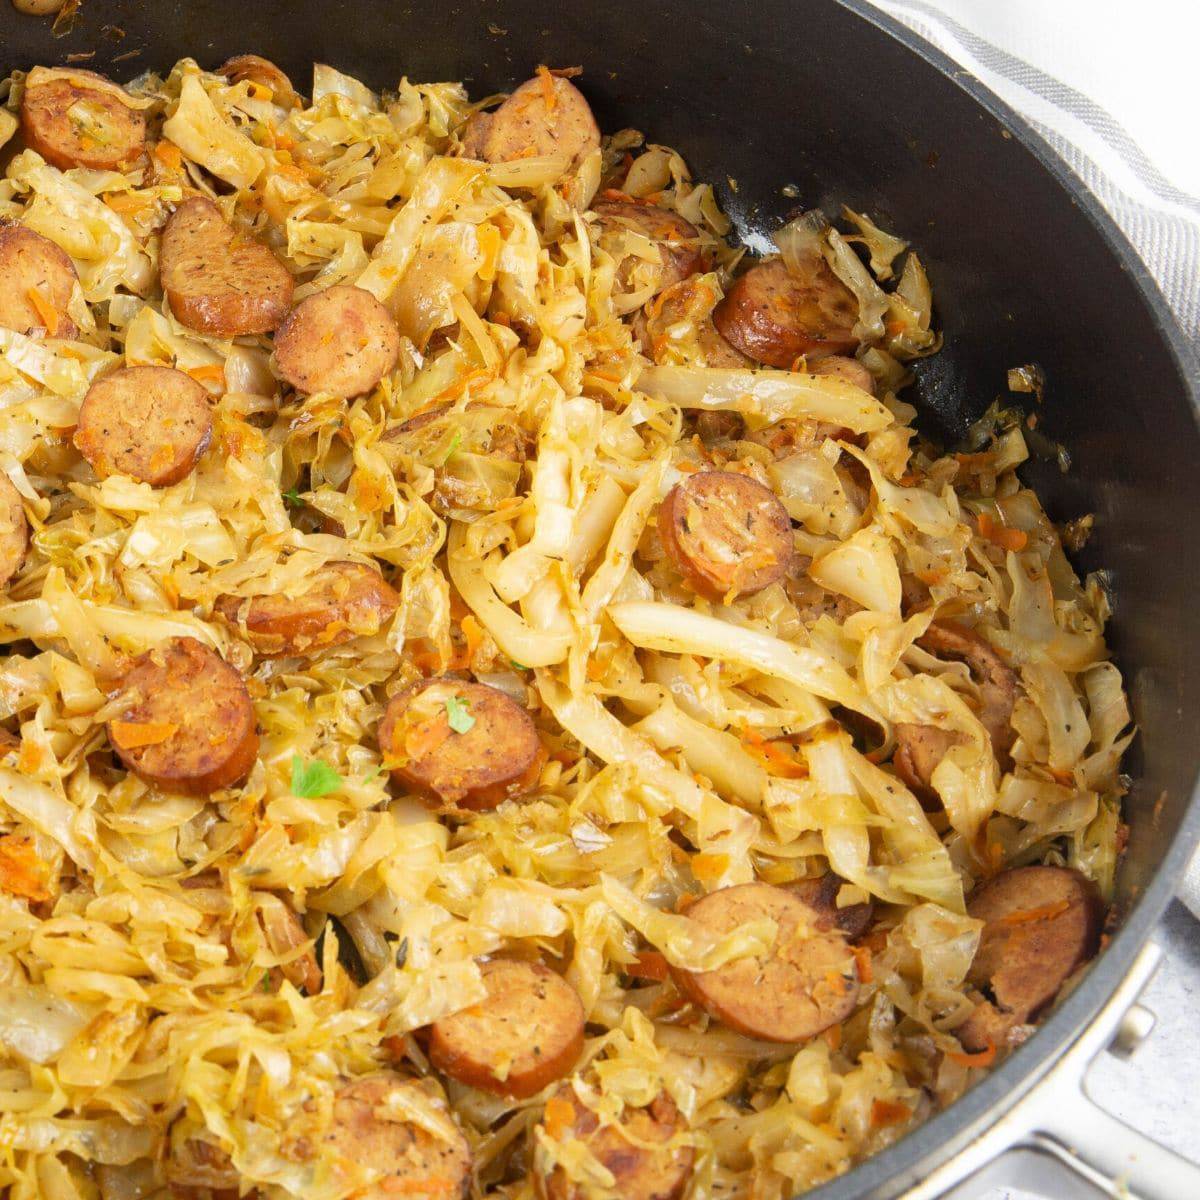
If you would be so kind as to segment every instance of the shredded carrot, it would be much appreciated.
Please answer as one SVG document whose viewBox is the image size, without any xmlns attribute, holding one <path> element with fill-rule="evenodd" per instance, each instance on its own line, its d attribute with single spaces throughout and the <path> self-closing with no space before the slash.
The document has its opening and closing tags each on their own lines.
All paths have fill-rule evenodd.
<svg viewBox="0 0 1200 1200">
<path fill-rule="evenodd" d="M 410 652 L 410 656 L 413 663 L 424 675 L 435 671 L 439 671 L 442 667 L 442 658 L 436 650 L 428 649 L 416 649 Z"/>
<path fill-rule="evenodd" d="M 873 969 L 871 952 L 867 947 L 860 945 L 852 948 L 855 958 L 860 981 L 865 984 L 871 983 L 873 979 Z"/>
<path fill-rule="evenodd" d="M 988 1068 L 995 1062 L 997 1051 L 995 1043 L 989 1040 L 984 1050 L 974 1053 L 954 1051 L 947 1051 L 945 1057 L 956 1064 L 965 1067 Z"/>
<path fill-rule="evenodd" d="M 176 733 L 179 728 L 178 724 L 165 722 L 148 722 L 142 723 L 113 720 L 109 727 L 111 739 L 122 749 L 131 750 L 164 743 Z"/>
<path fill-rule="evenodd" d="M 667 291 L 663 291 L 654 299 L 649 308 L 649 315 L 651 319 L 658 319 L 661 314 L 662 310 L 667 298 Z"/>
<path fill-rule="evenodd" d="M 847 984 L 845 978 L 838 972 L 834 970 L 826 971 L 825 977 L 825 981 L 834 992 L 838 995 L 844 995 L 847 990 Z"/>
<path fill-rule="evenodd" d="M 271 88 L 263 84 L 251 81 L 248 85 L 248 94 L 255 99 L 268 101 L 273 99 L 274 93 Z"/>
<path fill-rule="evenodd" d="M 35 287 L 27 290 L 27 299 L 37 313 L 38 317 L 48 334 L 52 334 L 56 331 L 59 323 L 59 314 L 55 309 L 41 294 Z"/>
<path fill-rule="evenodd" d="M 881 1099 L 873 1101 L 871 1119 L 872 1125 L 876 1127 L 884 1127 L 902 1123 L 910 1118 L 913 1112 L 912 1108 L 905 1104 Z"/>
<path fill-rule="evenodd" d="M 1069 901 L 1062 900 L 1043 906 L 1011 913 L 1000 918 L 1000 922 L 1006 925 L 1018 925 L 1051 919 L 1067 911 L 1070 907 Z"/>
<path fill-rule="evenodd" d="M 575 1115 L 575 1107 L 567 1100 L 558 1096 L 553 1096 L 547 1101 L 544 1112 L 543 1121 L 548 1135 L 554 1140 L 559 1140 L 574 1121 Z"/>
<path fill-rule="evenodd" d="M 728 869 L 730 861 L 728 854 L 718 853 L 705 853 L 701 852 L 694 855 L 691 859 L 691 867 L 694 877 L 702 882 L 707 882 L 717 879 Z"/>
<path fill-rule="evenodd" d="M 439 713 L 431 719 L 419 722 L 410 727 L 405 735 L 404 749 L 410 760 L 420 760 L 434 753 L 452 735 L 447 716 L 443 713 Z"/>
<path fill-rule="evenodd" d="M 842 1041 L 842 1026 L 840 1023 L 829 1027 L 824 1032 L 824 1037 L 829 1048 L 834 1051 L 840 1048 Z"/>
<path fill-rule="evenodd" d="M 663 982 L 669 977 L 669 972 L 667 962 L 663 954 L 657 951 L 646 950 L 639 953 L 637 959 L 625 968 L 625 973 L 634 978 Z"/>
<path fill-rule="evenodd" d="M 678 913 L 683 913 L 694 903 L 701 897 L 696 894 L 685 892 L 680 894 L 675 904 L 675 911 Z"/>
<path fill-rule="evenodd" d="M 748 728 L 743 731 L 742 742 L 748 752 L 762 764 L 770 774 L 785 778 L 805 778 L 809 775 L 807 765 L 793 756 L 778 742 L 766 740 L 754 731 Z"/>
<path fill-rule="evenodd" d="M 977 520 L 980 535 L 990 542 L 1007 551 L 1021 552 L 1028 545 L 1028 535 L 1022 530 L 1004 526 L 996 522 L 987 511 L 979 513 Z"/>
<path fill-rule="evenodd" d="M 453 398 L 464 392 L 468 392 L 475 382 L 490 381 L 494 376 L 494 372 L 483 368 L 475 368 L 468 372 L 435 396 L 432 402 L 420 411 L 425 411 L 436 404 Z"/>
<path fill-rule="evenodd" d="M 484 638 L 484 631 L 473 615 L 468 614 L 461 619 L 460 625 L 465 641 L 464 645 L 451 661 L 450 665 L 452 669 L 461 670 L 468 668 Z"/>
<path fill-rule="evenodd" d="M 479 278 L 485 282 L 491 282 L 496 278 L 498 258 L 501 246 L 501 238 L 499 229 L 493 223 L 485 222 L 477 227 L 477 237 L 483 258 L 477 273 Z"/>
<path fill-rule="evenodd" d="M 163 140 L 155 146 L 154 155 L 163 165 L 172 170 L 179 170 L 182 165 L 182 153 L 179 147 L 172 142 Z"/>
<path fill-rule="evenodd" d="M 15 834 L 8 834 L 0 838 L 0 889 L 8 894 L 34 901 L 42 901 L 50 898 L 51 893 L 47 886 L 46 874 L 44 866 L 38 855 L 32 838 Z"/>
<path fill-rule="evenodd" d="M 225 381 L 225 374 L 223 366 L 215 364 L 211 364 L 188 369 L 187 374 L 201 384 L 212 383 L 224 386 Z"/>
<path fill-rule="evenodd" d="M 885 330 L 889 336 L 895 336 L 902 332 L 905 328 L 905 323 L 897 319 L 892 319 L 885 322 Z"/>
<path fill-rule="evenodd" d="M 638 203 L 636 198 L 623 191 L 613 188 L 607 188 L 602 191 L 601 195 L 603 199 L 632 203 Z"/>
<path fill-rule="evenodd" d="M 451 1178 L 443 1176 L 404 1177 L 392 1175 L 382 1179 L 377 1186 L 385 1193 L 399 1195 L 427 1195 L 434 1192 L 448 1193 L 456 1189 L 456 1182 Z"/>
<path fill-rule="evenodd" d="M 554 78 L 547 66 L 541 65 L 536 69 L 541 83 L 542 94 L 547 113 L 554 113 L 557 103 L 557 93 L 554 83 Z"/>
<path fill-rule="evenodd" d="M 284 134 L 277 134 L 275 141 L 277 149 L 289 152 L 296 147 L 296 142 L 290 135 Z"/>
</svg>

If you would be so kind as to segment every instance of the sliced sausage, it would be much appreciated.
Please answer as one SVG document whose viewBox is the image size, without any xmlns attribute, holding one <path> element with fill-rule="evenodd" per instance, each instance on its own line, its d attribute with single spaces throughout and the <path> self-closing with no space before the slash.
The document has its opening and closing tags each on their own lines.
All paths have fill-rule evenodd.
<svg viewBox="0 0 1200 1200">
<path fill-rule="evenodd" d="M 600 131 L 586 99 L 569 80 L 543 72 L 518 87 L 496 111 L 490 114 L 476 113 L 469 121 L 463 136 L 464 154 L 494 163 L 506 162 L 533 156 L 563 156 L 575 163 L 600 146 Z"/>
<path fill-rule="evenodd" d="M 852 331 L 858 319 L 858 302 L 821 259 L 814 263 L 807 278 L 791 273 L 781 259 L 755 265 L 736 280 L 725 297 L 712 312 L 715 325 L 724 338 L 745 355 L 771 366 L 788 370 L 798 357 L 840 354 L 853 349 L 858 343 Z"/>
<path fill-rule="evenodd" d="M 685 1193 L 692 1175 L 695 1153 L 692 1145 L 671 1144 L 685 1129 L 683 1118 L 671 1098 L 662 1091 L 646 1107 L 626 1107 L 619 1124 L 601 1124 L 595 1112 L 581 1102 L 570 1085 L 563 1085 L 547 1105 L 547 1118 L 541 1127 L 544 1131 L 553 1123 L 554 1141 L 571 1137 L 584 1143 L 590 1155 L 611 1173 L 615 1181 L 609 1195 L 626 1200 L 679 1200 Z M 592 1200 L 593 1189 L 569 1179 L 563 1168 L 556 1166 L 548 1174 L 538 1169 L 535 1173 L 535 1187 L 540 1200 Z"/>
<path fill-rule="evenodd" d="M 313 573 L 300 593 L 277 593 L 248 598 L 225 594 L 218 597 L 213 610 L 231 625 L 242 626 L 256 651 L 264 656 L 301 655 L 345 643 L 357 637 L 376 635 L 394 615 L 400 603 L 400 597 L 374 568 L 349 561 L 326 564 Z"/>
<path fill-rule="evenodd" d="M 336 285 L 303 299 L 288 315 L 277 332 L 274 345 L 277 368 L 286 381 L 303 393 L 325 392 L 348 398 L 368 392 L 396 365 L 400 347 L 400 333 L 388 310 L 368 291 L 355 287 Z"/>
<path fill-rule="evenodd" d="M 300 104 L 300 99 L 289 78 L 282 70 L 269 60 L 254 54 L 244 54 L 229 58 L 217 68 L 217 73 L 223 75 L 232 83 L 248 82 L 270 90 L 272 102 L 284 107 L 294 107 Z"/>
<path fill-rule="evenodd" d="M 817 916 L 816 926 L 823 931 L 840 930 L 851 942 L 862 937 L 870 926 L 874 912 L 874 903 L 870 901 L 842 907 L 837 906 L 837 897 L 845 882 L 836 873 L 829 872 L 816 878 L 795 881 L 787 885 L 787 889 L 807 904 Z"/>
<path fill-rule="evenodd" d="M 931 781 L 933 772 L 951 748 L 966 743 L 969 739 L 962 733 L 933 726 L 910 723 L 896 723 L 894 729 L 897 746 L 893 756 L 893 766 L 897 774 L 928 810 L 938 807 L 939 799 Z"/>
<path fill-rule="evenodd" d="M 1097 952 L 1104 910 L 1096 886 L 1075 870 L 1060 867 L 1032 866 L 1005 871 L 976 889 L 967 902 L 968 914 L 985 922 L 980 943 L 966 980 L 985 996 L 957 1034 L 966 1049 L 979 1052 L 990 1045 L 1001 1047 L 1022 1040 L 1026 1031 L 1020 1028 L 1035 1020 L 1052 1001 L 1068 978 Z"/>
<path fill-rule="evenodd" d="M 347 1082 L 340 1088 L 334 1102 L 331 1127 L 324 1139 L 325 1149 L 348 1177 L 371 1176 L 372 1182 L 352 1193 L 357 1200 L 394 1200 L 397 1195 L 416 1200 L 457 1200 L 465 1194 L 471 1173 L 470 1147 L 454 1120 L 441 1088 L 432 1080 L 408 1079 L 388 1070 Z"/>
<path fill-rule="evenodd" d="M 594 225 L 599 246 L 617 259 L 616 294 L 638 292 L 651 283 L 656 294 L 705 269 L 705 258 L 696 227 L 674 212 L 649 203 L 609 200 L 596 202 L 592 207 L 598 218 Z M 653 243 L 659 261 L 652 262 L 626 249 L 626 235 L 633 232 Z"/>
<path fill-rule="evenodd" d="M 137 658 L 122 682 L 122 711 L 108 723 L 109 740 L 124 765 L 141 778 L 166 790 L 201 795 L 242 782 L 255 763 L 259 742 L 253 705 L 241 675 L 210 648 L 193 638 L 181 637 L 165 642 Z"/>
<path fill-rule="evenodd" d="M 145 150 L 146 122 L 142 111 L 131 106 L 127 94 L 117 84 L 93 72 L 72 69 L 67 77 L 35 67 L 26 83 L 21 109 L 21 125 L 26 144 L 54 166 L 64 170 L 77 167 L 105 170 L 117 169 L 137 158 Z"/>
<path fill-rule="evenodd" d="M 190 473 L 210 445 L 213 429 L 206 389 L 189 376 L 171 367 L 142 366 L 119 369 L 93 382 L 81 405 L 74 443 L 100 477 L 122 474 L 158 487 L 176 484 Z"/>
<path fill-rule="evenodd" d="M 745 434 L 745 421 L 738 413 L 725 410 L 703 410 L 696 415 L 695 420 L 696 433 L 706 445 L 723 441 L 740 440 Z"/>
<path fill-rule="evenodd" d="M 21 495 L 6 472 L 0 470 L 0 588 L 5 587 L 22 566 L 28 549 L 29 529 Z"/>
<path fill-rule="evenodd" d="M 647 310 L 634 315 L 631 324 L 645 354 L 659 364 L 690 364 L 714 368 L 737 369 L 750 366 L 752 362 L 726 341 L 717 330 L 710 315 L 719 292 L 706 280 L 692 275 L 681 282 L 666 288 Z"/>
<path fill-rule="evenodd" d="M 438 1070 L 467 1085 L 517 1099 L 526 1099 L 572 1071 L 583 1049 L 585 1015 L 577 992 L 559 975 L 540 963 L 494 960 L 480 965 L 487 996 L 484 1001 L 436 1021 L 431 1028 L 428 1057 Z"/>
<path fill-rule="evenodd" d="M 658 528 L 664 548 L 675 568 L 697 592 L 714 599 L 755 593 L 784 577 L 791 563 L 794 550 L 791 522 L 781 502 L 767 487 L 746 476 L 732 472 L 708 471 L 693 474 L 672 488 L 659 509 Z"/>
<path fill-rule="evenodd" d="M 204 1131 L 196 1136 L 185 1137 L 180 1135 L 176 1126 L 169 1140 L 169 1151 L 162 1166 L 172 1200 L 238 1200 L 240 1177 L 227 1152 Z"/>
<path fill-rule="evenodd" d="M 277 897 L 271 897 L 261 906 L 261 918 L 266 939 L 272 953 L 280 957 L 292 956 L 276 969 L 281 976 L 310 996 L 321 991 L 323 976 L 314 950 L 299 918 L 291 907 Z M 290 956 L 303 947 L 302 953 Z"/>
<path fill-rule="evenodd" d="M 30 229 L 18 224 L 0 225 L 0 326 L 24 334 L 43 327 L 48 337 L 68 339 L 76 337 L 78 330 L 66 313 L 78 277 L 72 260 L 58 245 Z"/>
<path fill-rule="evenodd" d="M 808 364 L 808 372 L 812 374 L 832 377 L 848 383 L 871 394 L 875 392 L 875 381 L 870 371 L 856 359 L 840 355 L 831 355 L 823 358 L 818 358 Z"/>
<path fill-rule="evenodd" d="M 160 279 L 174 316 L 189 328 L 217 337 L 226 338 L 267 333 L 276 329 L 290 308 L 294 286 L 291 274 L 267 247 L 238 233 L 225 221 L 216 205 L 205 197 L 193 197 L 183 202 L 170 217 L 163 231 L 160 255 Z"/>
<path fill-rule="evenodd" d="M 477 810 L 493 808 L 507 798 L 523 795 L 536 784 L 547 756 L 528 712 L 499 689 L 484 685 L 440 676 L 414 685 L 391 699 L 379 728 L 379 747 L 396 783 L 442 803 Z"/>
<path fill-rule="evenodd" d="M 764 958 L 743 957 L 713 971 L 691 972 L 672 967 L 672 976 L 684 994 L 730 1028 L 744 1035 L 770 1041 L 792 1043 L 805 1041 L 847 1018 L 855 1009 L 859 986 L 855 955 L 840 930 L 830 930 L 826 916 L 790 891 L 759 882 L 718 889 L 692 904 L 686 914 L 715 934 L 727 934 L 755 920 L 771 918 L 778 926 L 777 939 Z"/>
</svg>

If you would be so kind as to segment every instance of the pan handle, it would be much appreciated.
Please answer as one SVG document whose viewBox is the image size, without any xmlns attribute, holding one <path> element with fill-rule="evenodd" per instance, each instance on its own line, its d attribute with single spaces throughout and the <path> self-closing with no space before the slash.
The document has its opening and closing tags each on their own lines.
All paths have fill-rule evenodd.
<svg viewBox="0 0 1200 1200">
<path fill-rule="evenodd" d="M 1181 1200 L 1185 1197 L 1200 1197 L 1200 1167 L 1150 1139 L 1101 1109 L 1087 1096 L 1085 1078 L 1093 1059 L 1106 1049 L 1127 1058 L 1153 1026 L 1154 1017 L 1137 1000 L 1159 965 L 1163 950 L 1149 942 L 1099 1017 L 1035 1087 L 987 1133 L 907 1195 L 905 1200 L 979 1200 L 994 1186 L 1034 1186 L 1059 1200 Z"/>
</svg>

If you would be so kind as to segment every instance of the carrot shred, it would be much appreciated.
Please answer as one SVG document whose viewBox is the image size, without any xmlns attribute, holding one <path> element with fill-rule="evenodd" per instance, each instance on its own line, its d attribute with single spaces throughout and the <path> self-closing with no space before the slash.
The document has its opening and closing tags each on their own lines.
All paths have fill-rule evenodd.
<svg viewBox="0 0 1200 1200">
<path fill-rule="evenodd" d="M 648 950 L 640 952 L 634 962 L 625 967 L 625 973 L 631 977 L 658 982 L 665 982 L 669 976 L 668 966 L 664 955 L 657 951 Z"/>
<path fill-rule="evenodd" d="M 223 365 L 211 364 L 188 369 L 186 373 L 193 379 L 202 384 L 213 383 L 223 386 L 225 382 L 225 374 Z"/>
<path fill-rule="evenodd" d="M 847 990 L 847 984 L 845 979 L 838 971 L 831 970 L 825 973 L 825 981 L 834 992 L 838 995 L 844 995 Z"/>
<path fill-rule="evenodd" d="M 378 1187 L 385 1193 L 399 1195 L 427 1195 L 434 1191 L 448 1193 L 456 1189 L 456 1181 L 446 1176 L 426 1176 L 415 1178 L 410 1177 L 388 1176 L 380 1181 Z"/>
<path fill-rule="evenodd" d="M 873 982 L 873 969 L 871 951 L 865 946 L 859 945 L 852 948 L 856 961 L 859 978 L 862 983 L 867 984 Z"/>
<path fill-rule="evenodd" d="M 51 894 L 47 884 L 44 866 L 38 856 L 32 838 L 15 834 L 8 834 L 0 838 L 0 889 L 8 894 L 37 902 L 49 899 Z"/>
<path fill-rule="evenodd" d="M 962 1051 L 947 1051 L 944 1056 L 955 1064 L 965 1067 L 986 1068 L 992 1066 L 996 1058 L 997 1050 L 996 1044 L 989 1039 L 985 1048 L 981 1051 L 973 1053 Z"/>
<path fill-rule="evenodd" d="M 557 94 L 554 84 L 554 78 L 547 66 L 541 65 L 536 69 L 540 80 L 543 98 L 547 112 L 552 114 L 555 110 L 557 103 Z"/>
<path fill-rule="evenodd" d="M 284 134 L 277 134 L 275 140 L 275 144 L 277 149 L 289 152 L 295 148 L 297 142 L 290 135 Z"/>
<path fill-rule="evenodd" d="M 872 1104 L 871 1122 L 874 1127 L 884 1127 L 902 1123 L 910 1118 L 913 1112 L 911 1107 L 903 1103 L 881 1099 L 877 1099 Z"/>
<path fill-rule="evenodd" d="M 554 1140 L 559 1140 L 569 1127 L 573 1124 L 575 1116 L 575 1108 L 569 1101 L 558 1096 L 553 1096 L 547 1101 L 544 1112 L 543 1121 L 548 1135 Z"/>
<path fill-rule="evenodd" d="M 717 879 L 728 869 L 730 860 L 728 854 L 700 852 L 692 856 L 691 861 L 692 873 L 696 879 L 705 882 Z"/>
<path fill-rule="evenodd" d="M 606 188 L 600 193 L 603 199 L 613 200 L 622 202 L 633 203 L 638 203 L 636 198 L 619 189 L 613 188 Z"/>
<path fill-rule="evenodd" d="M 473 615 L 467 614 L 461 619 L 460 626 L 466 643 L 450 662 L 451 669 L 460 670 L 468 668 L 484 638 L 484 632 L 479 623 Z"/>
<path fill-rule="evenodd" d="M 120 749 L 131 750 L 164 743 L 178 731 L 179 726 L 175 723 L 163 722 L 131 722 L 115 720 L 110 725 L 110 736 Z"/>
<path fill-rule="evenodd" d="M 992 518 L 991 514 L 985 511 L 978 515 L 977 522 L 980 535 L 988 541 L 1007 551 L 1021 552 L 1028 545 L 1028 536 L 1025 531 L 1001 525 Z"/>
<path fill-rule="evenodd" d="M 447 716 L 442 712 L 431 719 L 420 722 L 410 727 L 406 733 L 404 743 L 404 750 L 410 760 L 420 760 L 433 753 L 450 737 L 451 731 Z"/>
<path fill-rule="evenodd" d="M 27 290 L 27 299 L 37 313 L 38 317 L 48 334 L 52 335 L 57 330 L 59 322 L 59 314 L 55 309 L 41 294 L 35 287 Z"/>
<path fill-rule="evenodd" d="M 172 170 L 179 170 L 182 165 L 182 153 L 179 147 L 170 141 L 161 141 L 155 146 L 154 155 L 162 164 Z"/>
<path fill-rule="evenodd" d="M 766 740 L 754 731 L 748 728 L 743 731 L 742 742 L 748 752 L 762 764 L 771 774 L 784 778 L 808 778 L 808 766 L 786 751 L 778 742 Z"/>
<path fill-rule="evenodd" d="M 501 237 L 498 228 L 492 223 L 483 223 L 477 227 L 477 237 L 483 257 L 481 264 L 477 272 L 479 278 L 485 282 L 491 282 L 496 278 L 498 260 L 501 244 Z"/>
<path fill-rule="evenodd" d="M 1000 923 L 1007 925 L 1018 925 L 1051 919 L 1067 911 L 1070 907 L 1069 901 L 1061 900 L 1050 904 L 1031 909 L 1014 912 L 1000 918 Z"/>
</svg>

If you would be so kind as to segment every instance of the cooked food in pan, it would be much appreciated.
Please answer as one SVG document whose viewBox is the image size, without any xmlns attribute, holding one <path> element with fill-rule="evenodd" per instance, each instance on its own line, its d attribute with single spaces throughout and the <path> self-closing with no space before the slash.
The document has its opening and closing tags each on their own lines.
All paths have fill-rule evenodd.
<svg viewBox="0 0 1200 1200">
<path fill-rule="evenodd" d="M 1105 648 L 1106 591 L 1067 562 L 1087 520 L 1060 532 L 1016 472 L 1029 453 L 1022 415 L 995 403 L 955 453 L 915 433 L 911 364 L 939 349 L 930 285 L 918 253 L 863 213 L 796 210 L 765 256 L 737 247 L 710 185 L 696 182 L 678 153 L 627 129 L 603 135 L 571 71 L 540 70 L 511 94 L 471 102 L 461 84 L 400 85 L 386 93 L 318 64 L 310 90 L 250 53 L 206 71 L 189 59 L 123 86 L 82 69 L 35 67 L 6 83 L 0 214 L 0 973 L 0 1184 L 14 1200 L 463 1197 L 559 1200 L 786 1197 L 837 1175 L 952 1101 L 1029 1034 L 1099 948 L 1122 840 L 1120 759 L 1132 735 L 1121 679 Z"/>
</svg>

